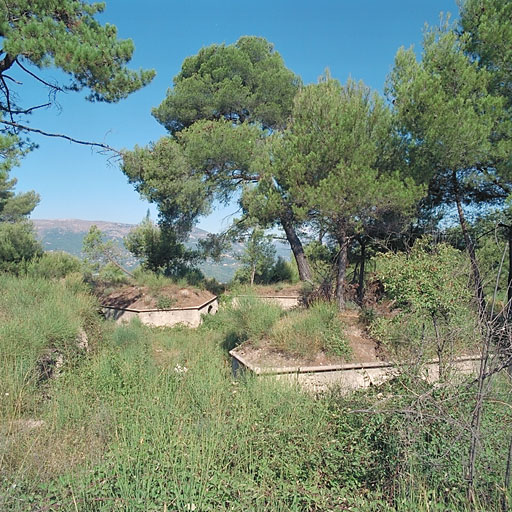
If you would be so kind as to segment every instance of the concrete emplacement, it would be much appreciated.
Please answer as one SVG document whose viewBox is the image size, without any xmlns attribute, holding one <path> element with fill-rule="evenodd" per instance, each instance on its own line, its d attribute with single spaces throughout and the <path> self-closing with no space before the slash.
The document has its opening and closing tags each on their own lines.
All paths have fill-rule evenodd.
<svg viewBox="0 0 512 512">
<path fill-rule="evenodd" d="M 379 385 L 396 376 L 400 373 L 399 365 L 389 361 L 360 363 L 349 363 L 338 365 L 268 368 L 261 368 L 249 362 L 242 357 L 234 349 L 229 352 L 232 359 L 232 367 L 233 375 L 237 376 L 245 371 L 249 371 L 257 376 L 267 376 L 290 382 L 295 382 L 305 389 L 314 392 L 322 392 L 332 387 L 336 387 L 347 392 L 354 390 L 367 388 L 373 385 Z M 452 359 L 447 366 L 458 375 L 464 375 L 477 374 L 480 367 L 480 356 L 463 356 Z M 436 382 L 439 378 L 439 360 L 429 360 L 423 366 L 423 378 L 429 382 Z"/>
<path fill-rule="evenodd" d="M 158 327 L 182 324 L 189 327 L 196 328 L 202 323 L 202 315 L 214 315 L 218 310 L 218 300 L 216 296 L 202 304 L 195 306 L 180 308 L 156 309 L 146 309 L 120 308 L 102 305 L 102 311 L 107 319 L 112 319 L 119 323 L 129 322 L 133 318 L 137 317 L 144 324 Z"/>
</svg>

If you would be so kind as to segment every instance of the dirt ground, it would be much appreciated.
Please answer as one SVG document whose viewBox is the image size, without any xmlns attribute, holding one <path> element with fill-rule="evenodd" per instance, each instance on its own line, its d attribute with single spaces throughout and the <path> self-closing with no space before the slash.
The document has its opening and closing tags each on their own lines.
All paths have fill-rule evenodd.
<svg viewBox="0 0 512 512">
<path fill-rule="evenodd" d="M 341 364 L 349 362 L 377 362 L 386 360 L 386 355 L 380 348 L 375 341 L 370 338 L 366 332 L 364 325 L 360 323 L 357 310 L 347 310 L 340 315 L 346 326 L 345 332 L 352 350 L 352 357 L 348 361 L 342 358 L 329 355 L 322 351 L 307 359 L 286 354 L 273 348 L 268 340 L 260 342 L 257 346 L 248 342 L 236 348 L 236 353 L 253 365 L 261 368 L 290 367 L 323 366 Z"/>
<path fill-rule="evenodd" d="M 200 305 L 215 297 L 213 294 L 207 291 L 194 288 L 182 288 L 176 285 L 168 285 L 155 292 L 144 286 L 126 285 L 101 298 L 102 305 L 120 308 L 126 308 L 143 310 L 146 309 L 157 309 L 163 302 L 166 306 L 161 309 L 192 307 Z"/>
</svg>

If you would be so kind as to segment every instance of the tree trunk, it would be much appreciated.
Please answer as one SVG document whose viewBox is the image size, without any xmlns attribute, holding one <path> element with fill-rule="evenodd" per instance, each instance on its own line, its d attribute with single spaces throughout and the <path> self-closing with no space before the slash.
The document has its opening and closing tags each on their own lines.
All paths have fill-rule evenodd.
<svg viewBox="0 0 512 512">
<path fill-rule="evenodd" d="M 512 436 L 509 442 L 509 447 L 506 465 L 505 477 L 504 482 L 504 495 L 502 499 L 502 508 L 503 512 L 507 512 L 508 508 L 508 501 L 507 497 L 509 488 L 510 488 L 512 468 Z"/>
<path fill-rule="evenodd" d="M 471 431 L 468 461 L 468 472 L 467 476 L 468 490 L 468 498 L 473 510 L 475 510 L 476 500 L 474 490 L 476 463 L 477 454 L 480 435 L 481 419 L 483 406 L 486 394 L 485 385 L 485 381 L 488 377 L 486 374 L 488 365 L 490 346 L 490 339 L 491 335 L 488 329 L 484 334 L 484 338 L 481 353 L 481 359 L 479 373 L 477 383 L 477 390 L 476 401 L 471 420 Z"/>
<path fill-rule="evenodd" d="M 128 275 L 133 278 L 134 276 L 134 275 L 117 262 L 114 258 L 110 257 L 107 256 L 108 261 L 114 265 L 122 271 Z"/>
<path fill-rule="evenodd" d="M 362 305 L 364 297 L 364 277 L 365 267 L 366 249 L 366 245 L 363 240 L 359 240 L 361 250 L 360 253 L 360 266 L 359 270 L 358 293 L 358 300 L 360 305 Z"/>
<path fill-rule="evenodd" d="M 339 248 L 339 252 L 337 260 L 336 294 L 336 300 L 339 311 L 343 311 L 345 308 L 345 283 L 346 279 L 347 257 L 348 240 L 344 231 L 340 231 L 338 238 Z"/>
<path fill-rule="evenodd" d="M 478 302 L 479 312 L 482 317 L 485 315 L 485 301 L 482 281 L 476 257 L 474 245 L 470 237 L 462 206 L 462 203 L 455 171 L 452 176 L 454 190 L 455 200 L 462 232 L 471 263 L 476 297 Z"/>
<path fill-rule="evenodd" d="M 507 289 L 507 304 L 505 310 L 506 316 L 510 318 L 512 311 L 512 225 L 502 224 L 504 223 L 499 223 L 498 226 L 505 229 L 507 233 L 508 251 L 508 266 Z"/>
<path fill-rule="evenodd" d="M 509 317 L 510 315 L 512 306 L 512 226 L 508 226 L 508 234 L 509 256 L 509 265 L 507 283 L 507 311 Z"/>
<path fill-rule="evenodd" d="M 280 220 L 293 254 L 297 264 L 300 280 L 311 282 L 312 280 L 312 275 L 310 267 L 305 254 L 303 246 L 290 220 L 283 215 Z"/>
<path fill-rule="evenodd" d="M 250 283 L 251 288 L 254 284 L 256 269 L 256 265 L 253 265 L 251 270 Z"/>
<path fill-rule="evenodd" d="M 444 377 L 444 346 L 445 342 L 442 339 L 440 335 L 436 318 L 434 314 L 432 314 L 432 320 L 435 332 L 438 361 L 439 381 L 442 381 Z"/>
</svg>

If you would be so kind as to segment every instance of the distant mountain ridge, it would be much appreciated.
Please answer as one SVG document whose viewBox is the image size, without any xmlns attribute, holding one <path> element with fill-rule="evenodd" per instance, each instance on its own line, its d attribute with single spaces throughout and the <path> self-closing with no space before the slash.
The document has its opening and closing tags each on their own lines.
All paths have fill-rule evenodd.
<svg viewBox="0 0 512 512">
<path fill-rule="evenodd" d="M 78 219 L 32 219 L 38 237 L 46 251 L 63 251 L 82 258 L 82 249 L 83 239 L 93 225 L 97 226 L 108 238 L 114 240 L 119 247 L 122 255 L 121 263 L 129 269 L 135 268 L 139 261 L 124 248 L 123 239 L 136 225 L 124 223 L 103 221 L 93 221 Z M 236 244 L 230 252 L 224 255 L 222 260 L 218 263 L 214 262 L 203 263 L 200 268 L 207 277 L 213 277 L 222 282 L 230 281 L 239 265 L 236 255 L 243 250 L 243 246 Z M 191 232 L 186 245 L 195 246 L 198 240 L 205 239 L 209 233 L 204 230 L 194 227 Z"/>
<path fill-rule="evenodd" d="M 95 225 L 110 238 L 123 238 L 137 225 L 133 224 L 104 221 L 94 221 L 78 219 L 31 219 L 39 236 L 43 236 L 50 231 L 56 230 L 60 230 L 67 233 L 79 233 L 88 232 L 91 226 Z M 209 233 L 207 231 L 194 227 L 191 233 L 191 239 L 199 239 L 206 238 Z"/>
<path fill-rule="evenodd" d="M 130 270 L 138 266 L 138 260 L 124 247 L 123 238 L 137 225 L 133 224 L 104 221 L 94 221 L 78 219 L 32 219 L 38 237 L 46 251 L 64 251 L 79 257 L 83 257 L 82 252 L 83 239 L 93 225 L 97 226 L 108 238 L 114 240 L 119 247 L 122 255 L 121 264 Z M 221 282 L 227 282 L 231 280 L 240 265 L 237 256 L 245 249 L 243 244 L 235 243 L 229 251 L 223 254 L 220 262 L 206 262 L 200 265 L 202 272 L 208 277 L 213 277 Z M 187 247 L 194 247 L 200 239 L 205 239 L 210 233 L 206 231 L 194 226 L 186 243 Z M 277 254 L 289 260 L 290 251 L 287 245 L 280 242 L 275 242 Z"/>
</svg>

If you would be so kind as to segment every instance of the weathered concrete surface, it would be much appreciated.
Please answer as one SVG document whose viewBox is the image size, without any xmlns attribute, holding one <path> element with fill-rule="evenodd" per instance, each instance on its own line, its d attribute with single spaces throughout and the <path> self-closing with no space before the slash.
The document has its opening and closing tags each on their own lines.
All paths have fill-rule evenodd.
<svg viewBox="0 0 512 512">
<path fill-rule="evenodd" d="M 368 388 L 373 385 L 378 385 L 398 375 L 401 370 L 397 365 L 391 362 L 351 363 L 341 365 L 306 367 L 260 368 L 250 363 L 238 354 L 235 349 L 229 352 L 232 358 L 232 369 L 235 376 L 245 371 L 249 371 L 258 376 L 267 376 L 283 381 L 297 383 L 307 390 L 315 392 L 322 392 L 335 387 L 347 392 L 352 390 Z M 449 367 L 450 371 L 461 376 L 479 373 L 480 358 L 476 356 L 465 356 L 453 359 Z M 423 378 L 430 382 L 434 382 L 439 379 L 439 364 L 436 359 L 423 364 Z"/>
<path fill-rule="evenodd" d="M 130 322 L 132 318 L 137 317 L 144 324 L 158 327 L 167 326 L 172 326 L 180 324 L 195 328 L 201 324 L 203 315 L 214 314 L 218 311 L 218 299 L 215 297 L 200 305 L 195 307 L 160 309 L 149 309 L 145 310 L 139 309 L 128 309 L 116 308 L 108 306 L 102 306 L 102 310 L 106 318 L 115 320 L 118 323 Z"/>
<path fill-rule="evenodd" d="M 242 295 L 233 297 L 233 306 L 237 307 L 239 304 L 239 299 L 249 297 L 269 303 L 275 304 L 281 307 L 282 309 L 287 310 L 298 307 L 300 304 L 300 296 L 267 296 L 253 295 L 249 296 L 245 295 Z"/>
</svg>

